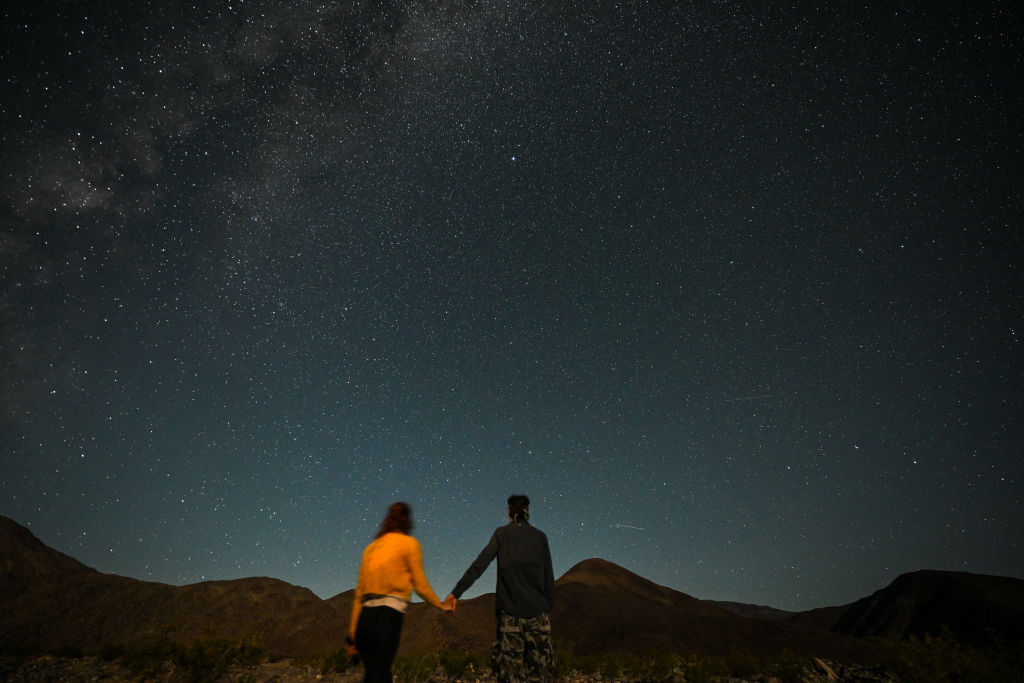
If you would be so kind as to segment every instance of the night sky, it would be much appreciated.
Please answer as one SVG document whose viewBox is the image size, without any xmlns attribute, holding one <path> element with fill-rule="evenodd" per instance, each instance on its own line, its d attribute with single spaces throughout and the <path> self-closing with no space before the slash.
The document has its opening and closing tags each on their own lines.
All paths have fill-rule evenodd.
<svg viewBox="0 0 1024 683">
<path fill-rule="evenodd" d="M 444 596 L 504 519 L 508 494 L 530 495 L 533 522 L 549 535 L 556 575 L 598 556 L 691 596 L 803 609 L 858 600 L 905 572 L 928 567 L 1024 577 L 1024 347 L 1022 67 L 1024 12 L 1011 3 L 898 3 L 885 10 L 822 3 L 469 1 L 455 2 L 24 2 L 0 12 L 0 512 L 29 527 L 45 543 L 105 572 L 171 584 L 271 575 L 328 597 L 354 587 L 360 555 L 393 500 L 411 503 L 431 585 Z M 494 590 L 493 567 L 467 596 Z"/>
</svg>

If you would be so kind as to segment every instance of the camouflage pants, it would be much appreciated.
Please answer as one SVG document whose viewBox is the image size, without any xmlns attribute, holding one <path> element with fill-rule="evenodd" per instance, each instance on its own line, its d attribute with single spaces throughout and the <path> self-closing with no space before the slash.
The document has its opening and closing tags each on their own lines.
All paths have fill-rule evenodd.
<svg viewBox="0 0 1024 683">
<path fill-rule="evenodd" d="M 525 618 L 512 616 L 502 613 L 498 613 L 497 632 L 491 658 L 493 667 L 498 683 L 537 683 L 555 681 L 555 666 L 548 612 L 533 617 Z"/>
</svg>

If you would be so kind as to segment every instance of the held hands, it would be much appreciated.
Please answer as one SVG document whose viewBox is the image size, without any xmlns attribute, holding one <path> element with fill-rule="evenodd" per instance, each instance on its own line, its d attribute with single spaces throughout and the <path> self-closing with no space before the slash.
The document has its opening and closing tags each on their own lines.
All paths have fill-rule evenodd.
<svg viewBox="0 0 1024 683">
<path fill-rule="evenodd" d="M 445 599 L 442 604 L 442 609 L 448 614 L 453 614 L 456 608 L 457 600 L 451 593 Z"/>
<path fill-rule="evenodd" d="M 355 642 L 352 636 L 348 636 L 346 639 L 346 653 L 352 662 L 353 663 L 358 662 L 359 655 L 355 645 Z"/>
</svg>

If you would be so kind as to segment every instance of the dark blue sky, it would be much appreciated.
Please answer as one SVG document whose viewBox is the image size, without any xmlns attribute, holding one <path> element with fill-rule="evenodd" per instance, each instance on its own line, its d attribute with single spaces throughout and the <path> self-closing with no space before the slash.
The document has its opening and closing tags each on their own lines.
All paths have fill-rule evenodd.
<svg viewBox="0 0 1024 683">
<path fill-rule="evenodd" d="M 180 3 L 37 4 L 3 10 L 0 102 L 0 512 L 31 528 L 44 542 L 105 572 L 170 583 L 270 575 L 330 596 L 354 586 L 359 556 L 391 501 L 412 504 L 431 584 L 445 595 L 500 522 L 509 493 L 530 494 L 535 524 L 549 534 L 557 575 L 588 557 L 601 557 L 690 595 L 802 609 L 853 601 L 911 569 L 951 569 L 1024 577 L 1022 426 L 1022 178 L 1021 12 L 1006 2 L 971 8 L 914 4 L 886 10 L 755 7 L 745 3 L 558 3 L 526 2 L 289 3 L 233 1 L 202 10 Z"/>
</svg>

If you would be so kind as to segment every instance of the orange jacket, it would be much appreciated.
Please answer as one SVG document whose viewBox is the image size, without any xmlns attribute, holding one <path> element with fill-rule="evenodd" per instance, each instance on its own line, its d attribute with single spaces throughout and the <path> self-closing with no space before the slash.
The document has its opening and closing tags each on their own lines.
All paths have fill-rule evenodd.
<svg viewBox="0 0 1024 683">
<path fill-rule="evenodd" d="M 442 609 L 442 604 L 427 581 L 422 564 L 422 551 L 419 542 L 411 536 L 397 532 L 389 532 L 369 544 L 364 550 L 351 615 L 349 635 L 354 638 L 357 623 L 362 607 L 363 596 L 368 594 L 396 596 L 409 601 L 413 589 L 430 604 Z"/>
</svg>

